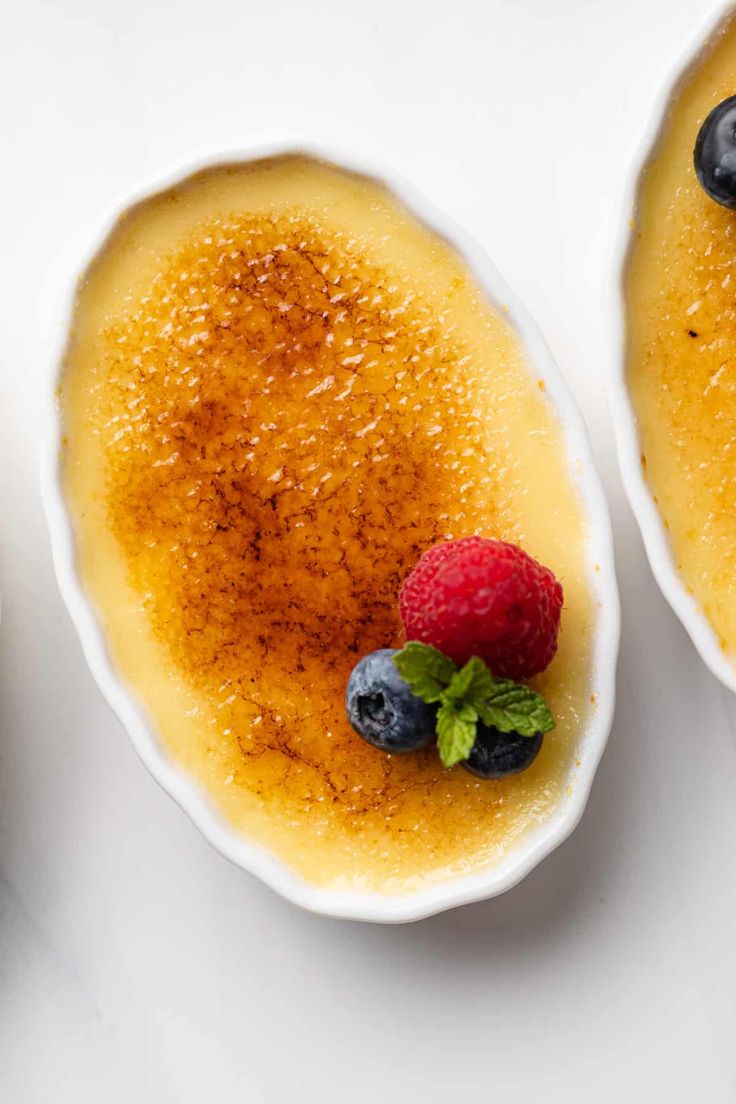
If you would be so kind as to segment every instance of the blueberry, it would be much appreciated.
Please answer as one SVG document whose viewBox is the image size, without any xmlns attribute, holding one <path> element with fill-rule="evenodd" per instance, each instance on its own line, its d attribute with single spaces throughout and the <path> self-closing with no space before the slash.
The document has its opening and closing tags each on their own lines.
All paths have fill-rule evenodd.
<svg viewBox="0 0 736 1104">
<path fill-rule="evenodd" d="M 360 736 L 375 747 L 390 753 L 405 753 L 427 746 L 435 739 L 437 706 L 427 704 L 413 694 L 409 686 L 401 677 L 392 659 L 397 653 L 397 649 L 380 649 L 363 657 L 354 668 L 349 679 L 346 692 L 346 709 L 349 722 Z"/>
<path fill-rule="evenodd" d="M 498 778 L 518 773 L 529 767 L 536 757 L 542 745 L 544 735 L 540 732 L 531 737 L 526 737 L 515 733 L 505 734 L 492 727 L 479 725 L 475 743 L 468 759 L 462 763 L 467 770 L 483 779 Z"/>
<path fill-rule="evenodd" d="M 695 170 L 701 185 L 710 198 L 727 207 L 736 209 L 736 96 L 731 96 L 717 105 L 706 118 L 698 134 L 694 151 Z"/>
</svg>

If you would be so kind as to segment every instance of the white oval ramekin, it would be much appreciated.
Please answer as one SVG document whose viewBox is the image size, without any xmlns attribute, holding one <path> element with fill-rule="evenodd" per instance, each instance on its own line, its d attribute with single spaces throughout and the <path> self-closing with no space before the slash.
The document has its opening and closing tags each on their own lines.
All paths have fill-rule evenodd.
<svg viewBox="0 0 736 1104">
<path fill-rule="evenodd" d="M 642 471 L 641 452 L 636 415 L 631 402 L 626 380 L 626 326 L 625 281 L 632 239 L 632 221 L 635 217 L 639 186 L 643 170 L 657 148 L 669 105 L 712 36 L 735 9 L 732 0 L 698 34 L 697 41 L 677 63 L 665 84 L 653 111 L 632 170 L 612 267 L 613 282 L 611 318 L 615 326 L 611 345 L 616 350 L 612 373 L 609 379 L 609 402 L 614 422 L 619 463 L 625 490 L 639 526 L 652 572 L 665 597 L 687 631 L 700 655 L 713 674 L 736 693 L 736 669 L 724 654 L 716 634 L 695 597 L 688 592 L 675 564 L 669 540 L 660 514 Z"/>
<path fill-rule="evenodd" d="M 103 694 L 127 730 L 139 754 L 154 778 L 184 809 L 206 837 L 224 856 L 258 877 L 283 896 L 306 909 L 329 916 L 377 922 L 409 922 L 466 903 L 492 897 L 512 887 L 570 834 L 582 815 L 612 721 L 619 632 L 619 607 L 608 510 L 595 470 L 583 421 L 542 337 L 521 303 L 516 299 L 480 248 L 404 181 L 379 167 L 299 143 L 279 143 L 202 164 L 146 190 L 141 199 L 173 185 L 192 173 L 215 163 L 243 162 L 295 151 L 381 181 L 431 230 L 441 236 L 460 254 L 492 302 L 505 309 L 521 338 L 534 371 L 546 384 L 546 394 L 559 413 L 571 476 L 581 496 L 587 521 L 587 560 L 597 619 L 594 636 L 592 689 L 598 701 L 581 736 L 575 760 L 558 806 L 543 822 L 529 829 L 503 860 L 485 870 L 399 895 L 334 890 L 310 885 L 279 858 L 240 835 L 227 824 L 195 781 L 174 763 L 161 746 L 146 713 L 114 668 L 98 621 L 77 570 L 71 520 L 63 496 L 60 471 L 61 419 L 55 396 L 59 366 L 49 387 L 49 445 L 43 464 L 42 482 L 56 572 L 60 589 L 78 633 L 86 659 Z M 64 315 L 68 324 L 72 314 L 69 306 Z"/>
</svg>

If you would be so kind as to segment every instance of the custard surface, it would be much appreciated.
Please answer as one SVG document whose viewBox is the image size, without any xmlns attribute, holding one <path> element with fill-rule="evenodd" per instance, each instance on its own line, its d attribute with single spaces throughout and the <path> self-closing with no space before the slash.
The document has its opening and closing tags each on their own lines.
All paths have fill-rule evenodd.
<svg viewBox="0 0 736 1104">
<path fill-rule="evenodd" d="M 736 662 L 736 348 L 736 213 L 717 205 L 700 187 L 693 167 L 693 151 L 698 131 L 709 111 L 720 101 L 736 92 L 736 20 L 731 16 L 713 36 L 672 99 L 656 149 L 644 169 L 639 188 L 634 235 L 626 276 L 627 376 L 639 428 L 643 469 L 668 532 L 676 567 L 690 593 L 698 599 L 726 654 Z"/>
<path fill-rule="evenodd" d="M 63 470 L 83 581 L 99 613 L 114 663 L 150 717 L 166 751 L 200 783 L 225 818 L 316 884 L 399 892 L 490 864 L 561 800 L 590 705 L 592 608 L 581 503 L 567 468 L 558 418 L 503 312 L 491 307 L 456 254 L 376 183 L 306 158 L 292 157 L 207 171 L 133 209 L 118 225 L 81 282 L 60 390 L 65 432 Z M 460 768 L 445 771 L 433 749 L 405 757 L 387 756 L 366 745 L 347 725 L 344 686 L 357 657 L 375 648 L 402 644 L 397 599 L 400 584 L 423 550 L 436 541 L 474 533 L 517 541 L 555 571 L 566 589 L 559 654 L 538 682 L 559 722 L 530 770 L 513 778 L 483 783 Z"/>
</svg>

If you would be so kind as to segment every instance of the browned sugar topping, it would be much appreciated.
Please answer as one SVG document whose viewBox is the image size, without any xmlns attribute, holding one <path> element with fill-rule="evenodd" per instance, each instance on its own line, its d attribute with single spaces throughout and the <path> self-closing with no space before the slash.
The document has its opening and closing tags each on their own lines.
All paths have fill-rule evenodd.
<svg viewBox="0 0 736 1104">
<path fill-rule="evenodd" d="M 211 738 L 237 742 L 240 765 L 236 781 L 267 797 L 276 787 L 301 809 L 324 800 L 340 808 L 349 822 L 373 810 L 398 812 L 411 790 L 438 786 L 437 807 L 476 782 L 456 771 L 451 784 L 433 752 L 397 761 L 368 748 L 349 728 L 344 713 L 344 685 L 358 655 L 400 641 L 396 592 L 424 548 L 453 532 L 492 531 L 492 462 L 484 445 L 470 358 L 408 284 L 369 263 L 357 242 L 321 230 L 315 218 L 303 216 L 241 217 L 204 227 L 170 259 L 140 303 L 103 335 L 97 420 L 104 427 L 110 522 L 128 560 L 132 586 L 143 596 L 151 623 L 178 670 L 213 702 L 221 719 Z M 492 804 L 498 790 L 486 784 L 482 805 Z"/>
</svg>

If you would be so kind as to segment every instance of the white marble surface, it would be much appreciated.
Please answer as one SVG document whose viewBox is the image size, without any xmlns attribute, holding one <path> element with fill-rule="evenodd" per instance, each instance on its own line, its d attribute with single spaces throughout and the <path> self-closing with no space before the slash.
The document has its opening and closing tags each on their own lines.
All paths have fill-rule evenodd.
<svg viewBox="0 0 736 1104">
<path fill-rule="evenodd" d="M 8 1104 L 310 1101 L 503 1102 L 733 1101 L 736 872 L 736 702 L 705 670 L 653 584 L 618 478 L 602 382 L 607 362 L 605 285 L 627 166 L 664 73 L 714 7 L 708 0 L 477 0 L 373 0 L 128 2 L 32 0 L 4 9 L 0 46 L 2 403 L 0 409 L 0 898 L 0 1099 Z M 613 510 L 624 615 L 619 711 L 587 813 L 573 838 L 506 897 L 400 929 L 331 922 L 300 913 L 215 854 L 146 773 L 93 684 L 55 588 L 37 487 L 39 412 L 55 340 L 57 294 L 105 217 L 138 185 L 208 150 L 214 153 L 274 131 L 353 147 L 393 164 L 478 237 L 536 316 L 584 408 Z"/>
</svg>

